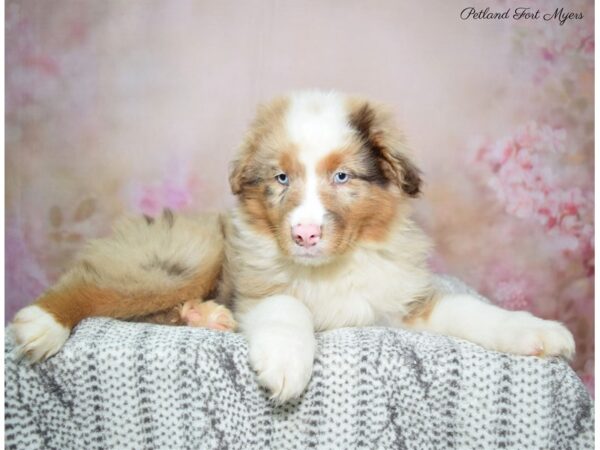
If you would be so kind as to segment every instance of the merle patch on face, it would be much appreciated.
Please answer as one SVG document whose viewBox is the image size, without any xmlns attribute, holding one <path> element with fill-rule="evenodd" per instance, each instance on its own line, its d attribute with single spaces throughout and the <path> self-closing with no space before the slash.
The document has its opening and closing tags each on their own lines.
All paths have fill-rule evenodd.
<svg viewBox="0 0 600 450">
<path fill-rule="evenodd" d="M 380 241 L 386 237 L 406 196 L 416 196 L 420 191 L 420 173 L 408 158 L 404 142 L 390 115 L 377 104 L 354 98 L 328 95 L 313 97 L 308 93 L 306 97 L 294 97 L 261 109 L 234 164 L 230 179 L 232 190 L 254 229 L 273 238 L 285 254 L 299 260 L 304 257 L 315 264 L 354 249 L 359 241 Z M 300 246 L 293 232 L 294 227 L 319 227 L 319 239 L 311 246 Z M 336 178 L 339 173 L 346 174 L 340 179 Z"/>
<path fill-rule="evenodd" d="M 397 182 L 405 193 L 412 197 L 416 197 L 420 193 L 421 179 L 419 169 L 400 150 L 389 147 L 386 143 L 385 129 L 378 122 L 378 118 L 375 109 L 371 107 L 369 103 L 365 103 L 356 111 L 350 114 L 349 120 L 351 125 L 357 132 L 365 147 L 364 160 L 367 173 L 362 178 L 367 181 L 385 186 L 391 181 Z"/>
</svg>

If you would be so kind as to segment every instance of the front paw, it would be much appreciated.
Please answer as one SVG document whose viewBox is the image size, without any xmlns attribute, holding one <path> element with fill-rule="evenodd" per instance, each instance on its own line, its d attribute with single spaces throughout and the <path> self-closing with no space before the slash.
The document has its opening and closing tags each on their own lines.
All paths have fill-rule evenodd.
<svg viewBox="0 0 600 450">
<path fill-rule="evenodd" d="M 501 351 L 520 355 L 539 356 L 561 356 L 571 359 L 575 353 L 575 343 L 572 335 L 568 329 L 561 323 L 554 321 L 540 319 L 526 312 L 511 312 L 498 331 L 496 347 Z"/>
<path fill-rule="evenodd" d="M 259 383 L 268 389 L 271 394 L 271 399 L 278 403 L 282 403 L 288 400 L 299 397 L 305 389 L 311 377 L 312 372 L 315 348 L 314 335 L 307 339 L 303 339 L 299 336 L 291 335 L 287 332 L 281 333 L 276 331 L 271 332 L 267 329 L 255 335 L 250 343 L 250 349 L 249 356 L 251 365 L 256 372 Z"/>
<path fill-rule="evenodd" d="M 70 335 L 70 330 L 56 321 L 54 316 L 42 308 L 36 305 L 31 305 L 22 309 L 16 314 L 11 327 L 13 331 L 17 345 L 16 350 L 19 355 L 25 355 L 33 362 L 44 360 L 58 352 Z"/>
</svg>

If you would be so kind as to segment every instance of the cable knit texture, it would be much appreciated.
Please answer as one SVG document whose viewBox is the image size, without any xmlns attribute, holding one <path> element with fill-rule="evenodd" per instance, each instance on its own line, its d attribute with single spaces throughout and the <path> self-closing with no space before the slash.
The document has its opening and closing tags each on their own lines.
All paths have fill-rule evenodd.
<svg viewBox="0 0 600 450">
<path fill-rule="evenodd" d="M 519 357 L 487 351 L 471 343 L 452 338 L 381 327 L 339 329 L 318 334 L 318 350 L 312 379 L 302 398 L 278 407 L 269 400 L 267 392 L 258 386 L 247 360 L 247 345 L 242 335 L 191 328 L 129 323 L 103 318 L 88 319 L 78 326 L 62 351 L 47 361 L 34 366 L 15 360 L 11 334 L 6 334 L 6 449 L 303 449 L 310 448 L 435 449 L 466 448 L 563 449 L 593 448 L 593 403 L 586 390 L 567 363 L 557 358 Z"/>
</svg>

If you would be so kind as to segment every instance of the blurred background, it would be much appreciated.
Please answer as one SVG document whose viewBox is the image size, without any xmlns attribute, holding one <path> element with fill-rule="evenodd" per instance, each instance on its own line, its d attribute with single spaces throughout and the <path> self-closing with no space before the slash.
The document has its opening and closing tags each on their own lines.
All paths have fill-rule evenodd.
<svg viewBox="0 0 600 450">
<path fill-rule="evenodd" d="M 57 1 L 8 0 L 6 8 L 6 321 L 57 279 L 86 239 L 108 234 L 111 222 L 120 214 L 136 212 L 155 214 L 165 207 L 185 212 L 226 208 L 234 203 L 227 184 L 228 165 L 259 102 L 293 89 L 322 88 L 362 94 L 392 105 L 426 179 L 423 197 L 417 201 L 417 218 L 437 243 L 431 262 L 433 269 L 459 276 L 503 307 L 528 310 L 543 317 L 564 321 L 577 338 L 578 353 L 573 366 L 593 394 L 594 364 L 593 130 L 594 16 L 593 1 L 474 2 L 371 0 L 283 1 L 269 0 Z M 561 24 L 556 20 L 460 20 L 460 12 L 466 5 L 501 11 L 527 6 L 550 13 L 556 8 L 585 14 L 583 18 Z"/>
</svg>

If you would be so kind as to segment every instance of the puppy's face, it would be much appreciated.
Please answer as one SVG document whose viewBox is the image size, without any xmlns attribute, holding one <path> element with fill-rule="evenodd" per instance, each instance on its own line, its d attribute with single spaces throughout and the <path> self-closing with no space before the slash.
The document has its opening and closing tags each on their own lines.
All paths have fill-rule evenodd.
<svg viewBox="0 0 600 450">
<path fill-rule="evenodd" d="M 384 240 L 396 216 L 399 207 L 406 197 L 418 195 L 420 187 L 419 172 L 405 155 L 404 143 L 391 121 L 390 115 L 380 107 L 359 99 L 351 98 L 334 93 L 304 92 L 274 101 L 261 109 L 250 130 L 234 165 L 230 180 L 233 193 L 238 196 L 241 207 L 251 219 L 251 226 L 276 240 L 282 252 L 301 264 L 321 264 L 349 251 L 363 242 Z"/>
</svg>

